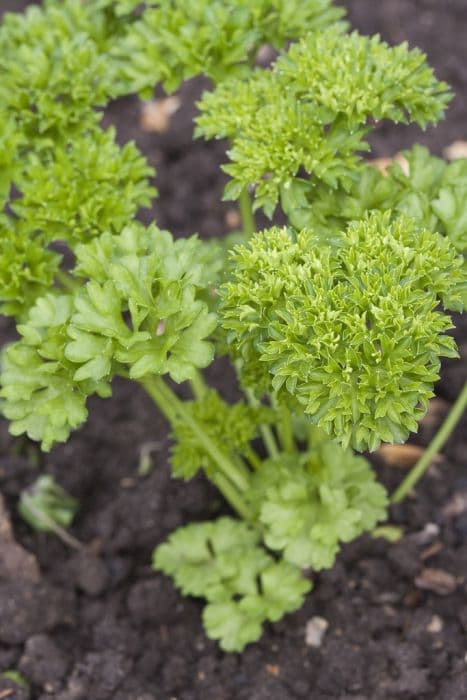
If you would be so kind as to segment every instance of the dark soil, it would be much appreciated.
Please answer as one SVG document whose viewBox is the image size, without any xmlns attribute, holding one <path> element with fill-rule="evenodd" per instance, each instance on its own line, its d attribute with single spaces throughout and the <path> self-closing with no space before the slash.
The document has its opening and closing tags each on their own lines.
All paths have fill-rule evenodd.
<svg viewBox="0 0 467 700">
<path fill-rule="evenodd" d="M 213 517 L 226 507 L 202 477 L 186 484 L 171 479 L 167 465 L 166 425 L 148 398 L 136 386 L 117 381 L 112 400 L 91 400 L 89 423 L 49 455 L 40 456 L 28 442 L 10 439 L 4 422 L 0 431 L 0 486 L 15 529 L 12 534 L 0 526 L 0 542 L 17 561 L 16 569 L 0 565 L 0 671 L 17 669 L 30 683 L 30 693 L 9 680 L 0 680 L 0 698 L 11 700 L 210 700 L 462 700 L 467 697 L 467 452 L 466 419 L 444 449 L 443 463 L 433 466 L 414 496 L 391 511 L 391 522 L 402 526 L 406 535 L 396 545 L 366 537 L 344 548 L 334 568 L 315 577 L 315 589 L 301 610 L 268 627 L 262 639 L 240 655 L 224 655 L 202 632 L 199 601 L 181 598 L 167 578 L 151 572 L 151 550 L 181 523 Z M 351 21 L 363 32 L 379 32 L 392 44 L 406 39 L 426 51 L 439 76 L 451 83 L 458 96 L 438 130 L 395 129 L 382 125 L 374 137 L 375 155 L 389 155 L 419 139 L 437 152 L 457 138 L 467 138 L 467 7 L 464 0 L 348 0 Z M 170 131 L 161 137 L 139 130 L 139 104 L 135 99 L 122 100 L 110 110 L 107 119 L 117 123 L 122 141 L 134 137 L 157 167 L 160 196 L 154 211 L 159 224 L 182 236 L 197 230 L 206 237 L 227 232 L 230 205 L 219 205 L 223 182 L 217 167 L 224 157 L 222 144 L 191 143 L 192 100 L 201 89 L 195 82 L 182 90 L 183 108 L 174 116 Z M 18 493 L 39 476 L 33 458 L 80 501 L 82 508 L 71 531 L 78 540 L 92 544 L 90 553 L 75 552 L 53 537 L 35 534 L 15 516 Z M 467 375 L 467 321 L 459 321 L 456 333 L 463 355 L 460 361 L 446 363 L 437 390 L 438 398 L 414 441 L 426 445 Z M 306 624 L 316 615 L 329 623 L 321 648 L 306 646 Z M 138 477 L 137 468 L 142 447 L 155 440 L 154 467 L 148 477 Z M 226 397 L 234 391 L 231 377 L 216 365 L 209 373 Z M 378 465 L 383 482 L 392 487 L 405 473 L 399 468 Z M 0 9 L 22 9 L 27 2 L 3 2 Z M 35 554 L 41 573 L 27 553 Z"/>
</svg>

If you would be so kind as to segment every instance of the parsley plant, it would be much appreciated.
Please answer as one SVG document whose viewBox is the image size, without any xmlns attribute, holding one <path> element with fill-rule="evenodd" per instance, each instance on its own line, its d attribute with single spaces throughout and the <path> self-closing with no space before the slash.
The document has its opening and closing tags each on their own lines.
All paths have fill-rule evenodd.
<svg viewBox="0 0 467 700">
<path fill-rule="evenodd" d="M 171 425 L 173 475 L 189 480 L 201 469 L 225 497 L 234 514 L 180 528 L 154 552 L 154 567 L 170 575 L 183 593 L 206 599 L 203 619 L 207 633 L 227 651 L 239 651 L 260 636 L 263 625 L 299 607 L 312 586 L 310 572 L 332 566 L 340 546 L 385 520 L 389 497 L 362 452 L 376 449 L 382 442 L 403 443 L 424 416 L 443 357 L 457 356 L 449 311 L 461 311 L 467 302 L 467 160 L 448 164 L 417 145 L 406 154 L 408 173 L 395 163 L 383 176 L 362 157 L 370 149 L 367 138 L 378 119 L 425 125 L 439 121 L 450 99 L 449 87 L 437 80 L 420 51 L 347 32 L 342 13 L 327 0 L 163 0 L 140 3 L 136 0 L 46 0 L 22 14 L 6 15 L 0 30 L 0 145 L 0 311 L 16 318 L 18 338 L 3 351 L 1 374 L 2 410 L 14 435 L 26 434 L 48 450 L 85 422 L 89 395 L 110 396 L 116 375 L 140 383 L 152 397 Z M 177 240 L 154 224 L 146 228 L 134 218 L 157 194 L 151 180 L 154 173 L 134 144 L 118 145 L 114 130 L 101 128 L 102 110 L 111 99 L 130 93 L 150 94 L 158 82 L 169 92 L 197 74 L 209 77 L 213 88 L 200 99 L 196 135 L 229 140 L 226 198 L 239 201 L 245 224 L 235 247 L 192 238 Z M 229 355 L 245 398 L 232 406 L 204 382 L 202 372 L 216 356 Z M 426 455 L 392 497 L 399 501 L 423 473 L 434 450 L 441 448 L 467 403 L 465 388 Z M 280 208 L 287 225 L 256 232 L 254 212 L 259 209 L 270 217 Z M 259 68 L 255 59 L 265 43 L 278 52 L 272 66 Z M 193 398 L 182 401 L 172 383 L 188 382 Z"/>
</svg>

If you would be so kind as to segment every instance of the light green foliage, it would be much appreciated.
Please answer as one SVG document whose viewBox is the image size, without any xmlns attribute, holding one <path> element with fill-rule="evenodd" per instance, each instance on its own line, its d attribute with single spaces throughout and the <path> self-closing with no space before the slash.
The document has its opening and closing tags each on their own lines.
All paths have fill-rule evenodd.
<svg viewBox="0 0 467 700">
<path fill-rule="evenodd" d="M 107 397 L 110 393 L 110 387 L 103 381 L 75 381 L 74 376 L 76 368 L 65 356 L 65 346 L 68 341 L 67 328 L 73 309 L 73 299 L 71 295 L 56 295 L 50 294 L 40 298 L 32 308 L 25 323 L 17 326 L 22 339 L 8 347 L 2 356 L 1 391 L 3 413 L 10 421 L 10 432 L 15 435 L 26 433 L 31 439 L 41 441 L 43 450 L 48 451 L 56 441 L 66 441 L 71 430 L 81 425 L 87 417 L 86 398 L 93 392 Z"/>
<path fill-rule="evenodd" d="M 404 442 L 410 431 L 417 430 L 417 421 L 424 413 L 438 374 L 440 356 L 457 356 L 453 339 L 443 334 L 451 327 L 450 318 L 436 310 L 440 299 L 447 308 L 460 309 L 465 282 L 460 268 L 461 260 L 447 240 L 417 227 L 411 219 L 402 216 L 390 224 L 389 215 L 375 213 L 362 221 L 351 223 L 335 246 L 319 245 L 313 232 L 305 230 L 295 236 L 285 229 L 271 229 L 255 236 L 249 245 L 235 248 L 233 280 L 221 287 L 223 324 L 230 335 L 233 353 L 254 366 L 256 373 L 269 374 L 272 387 L 294 397 L 317 425 L 346 445 L 350 444 L 357 450 L 376 449 L 381 441 Z"/>
<path fill-rule="evenodd" d="M 342 11 L 326 0 L 97 0 L 46 0 L 22 14 L 4 16 L 0 34 L 0 313 L 15 315 L 20 338 L 2 353 L 0 401 L 13 435 L 26 434 L 48 450 L 85 422 L 89 395 L 109 396 L 114 376 L 140 381 L 173 426 L 172 473 L 187 480 L 202 469 L 245 522 L 226 517 L 181 528 L 154 551 L 154 568 L 172 576 L 183 593 L 206 599 L 203 619 L 208 635 L 228 651 L 239 651 L 260 636 L 263 626 L 298 608 L 311 585 L 300 569 L 331 567 L 341 544 L 372 530 L 385 516 L 387 499 L 368 462 L 350 450 L 375 450 L 381 442 L 403 442 L 427 409 L 442 357 L 456 357 L 451 320 L 439 307 L 460 312 L 467 302 L 467 159 L 449 165 L 419 146 L 406 153 L 409 172 L 394 163 L 385 176 L 362 160 L 368 134 L 379 119 L 425 125 L 439 120 L 451 96 L 446 85 L 437 81 L 420 51 L 345 32 Z M 153 172 L 133 143 L 118 147 L 114 129 L 101 130 L 102 111 L 109 100 L 136 90 L 151 96 L 156 82 L 169 91 L 200 74 L 218 86 L 200 102 L 197 135 L 230 139 L 227 198 L 239 199 L 246 233 L 255 230 L 247 193 L 254 189 L 254 206 L 272 215 L 279 200 L 289 226 L 254 234 L 234 233 L 240 243 L 226 259 L 233 240 L 202 242 L 195 237 L 175 241 L 169 232 L 135 222 L 139 207 L 151 205 Z M 36 530 L 57 531 L 70 525 L 78 504 L 49 477 L 42 477 L 21 498 L 20 513 Z M 206 386 L 198 370 L 210 365 L 215 352 L 230 353 L 248 401 L 231 405 Z M 176 382 L 189 381 L 194 399 L 183 402 L 162 378 L 166 375 Z M 265 43 L 279 50 L 277 61 L 266 69 L 254 68 Z M 374 532 L 395 538 L 401 534 L 380 528 Z M 72 267 L 65 272 L 59 250 Z"/>
<path fill-rule="evenodd" d="M 213 347 L 206 339 L 216 326 L 215 316 L 209 313 L 206 304 L 198 298 L 198 290 L 202 285 L 202 266 L 195 260 L 203 245 L 194 237 L 174 242 L 170 234 L 153 226 L 146 229 L 135 222 L 116 237 L 108 234 L 76 248 L 79 274 L 91 279 L 77 296 L 69 335 L 73 339 L 66 349 L 67 358 L 81 365 L 75 376 L 76 380 L 91 379 L 98 381 L 112 372 L 112 361 L 129 368 L 129 377 L 136 379 L 153 374 L 169 374 L 177 383 L 190 378 L 196 368 L 204 367 L 212 361 Z"/>
<path fill-rule="evenodd" d="M 120 17 L 131 13 L 141 5 L 141 0 L 85 0 L 90 5 L 94 12 L 98 9 L 109 9 L 113 11 L 117 17 Z"/>
<path fill-rule="evenodd" d="M 53 476 L 43 475 L 37 479 L 31 487 L 25 490 L 21 494 L 18 506 L 18 510 L 22 518 L 37 531 L 48 532 L 53 532 L 56 525 L 62 528 L 69 528 L 79 508 L 79 502 L 67 493 L 55 480 Z"/>
<path fill-rule="evenodd" d="M 3 19 L 0 31 L 0 69 L 2 76 L 0 87 L 0 101 L 3 107 L 16 115 L 18 127 L 28 138 L 49 146 L 97 124 L 99 117 L 93 107 L 103 107 L 109 99 L 123 93 L 119 78 L 119 66 L 110 56 L 110 48 L 131 30 L 133 18 L 123 15 L 137 3 L 101 2 L 97 0 L 45 0 L 43 7 L 31 6 L 23 13 L 7 14 Z"/>
<path fill-rule="evenodd" d="M 53 283 L 54 275 L 61 261 L 61 256 L 47 249 L 43 235 L 28 230 L 26 226 L 5 217 L 0 217 L 0 273 L 1 277 L 0 292 L 0 312 L 21 319 L 39 296 L 45 293 Z"/>
<path fill-rule="evenodd" d="M 396 209 L 407 214 L 416 220 L 447 236 L 456 249 L 463 254 L 467 254 L 467 159 L 460 159 L 449 164 L 441 159 L 431 155 L 428 150 L 420 146 L 416 146 L 402 154 L 407 160 L 409 171 L 407 175 L 398 164 L 394 162 L 389 171 L 389 178 L 392 188 L 392 198 Z"/>
<path fill-rule="evenodd" d="M 281 191 L 281 204 L 292 225 L 299 228 L 312 227 L 322 234 L 323 238 L 329 235 L 330 230 L 335 231 L 344 227 L 349 221 L 363 218 L 366 212 L 374 209 L 383 211 L 392 210 L 394 216 L 403 213 L 415 220 L 419 225 L 447 236 L 459 252 L 465 253 L 467 249 L 467 159 L 461 159 L 449 164 L 432 154 L 424 147 L 416 145 L 411 149 L 401 153 L 405 157 L 407 173 L 396 160 L 385 175 L 369 164 L 362 168 L 356 181 L 348 192 L 341 188 L 331 190 L 321 184 L 313 184 L 303 179 L 296 179 Z"/>
<path fill-rule="evenodd" d="M 325 241 L 331 241 L 334 235 L 351 221 L 363 218 L 370 210 L 389 211 L 394 219 L 401 213 L 408 215 L 420 226 L 447 236 L 459 253 L 467 256 L 467 159 L 461 159 L 449 164 L 432 154 L 424 147 L 416 145 L 401 154 L 406 160 L 405 169 L 396 160 L 385 175 L 370 165 L 361 168 L 357 180 L 348 192 L 341 187 L 333 190 L 323 185 L 296 178 L 281 190 L 281 205 L 291 224 L 298 228 L 311 228 Z M 467 306 L 467 289 L 463 294 L 463 306 Z M 467 272 L 467 262 L 463 268 Z"/>
<path fill-rule="evenodd" d="M 248 454 L 251 441 L 257 436 L 259 423 L 267 423 L 271 421 L 271 412 L 266 408 L 254 408 L 242 402 L 238 402 L 233 405 L 225 403 L 215 390 L 209 390 L 202 398 L 187 403 L 186 407 L 206 434 L 221 445 L 224 453 L 234 459 Z M 193 477 L 201 467 L 211 476 L 216 470 L 216 465 L 201 443 L 197 434 L 185 423 L 181 421 L 174 427 L 172 435 L 175 441 L 171 455 L 171 464 L 174 475 L 188 479 Z"/>
<path fill-rule="evenodd" d="M 55 140 L 69 136 L 78 129 L 96 124 L 98 117 L 92 107 L 105 105 L 113 89 L 105 61 L 100 55 L 96 45 L 84 30 L 88 28 L 84 11 L 79 0 L 67 0 L 63 3 L 48 2 L 45 9 L 33 7 L 23 14 L 10 14 L 5 16 L 0 32 L 0 70 L 5 78 L 0 87 L 0 98 L 3 105 L 16 115 L 19 127 L 29 139 Z"/>
<path fill-rule="evenodd" d="M 23 197 L 12 204 L 12 208 L 20 218 L 34 222 L 36 228 L 40 229 L 49 241 L 61 239 L 73 244 L 87 240 L 106 231 L 118 233 L 127 222 L 131 221 L 140 207 L 149 206 L 156 190 L 149 185 L 147 178 L 154 175 L 154 169 L 150 168 L 132 142 L 121 148 L 115 143 L 115 129 L 104 131 L 97 130 L 80 136 L 63 146 L 59 146 L 45 157 L 32 155 L 17 183 Z"/>
<path fill-rule="evenodd" d="M 16 167 L 15 159 L 21 142 L 21 136 L 18 132 L 14 120 L 4 112 L 0 110 L 0 211 L 9 197 L 10 185 L 15 173 Z"/>
<path fill-rule="evenodd" d="M 271 71 L 257 70 L 249 80 L 223 83 L 212 93 L 207 93 L 200 104 L 202 114 L 197 120 L 197 133 L 209 137 L 228 137 L 233 145 L 228 154 L 232 162 L 223 169 L 233 177 L 226 190 L 226 198 L 237 198 L 244 187 L 255 185 L 255 206 L 263 208 L 268 215 L 272 215 L 282 189 L 288 188 L 301 170 L 331 189 L 341 186 L 348 190 L 357 178 L 361 152 L 368 149 L 364 136 L 369 132 L 369 119 L 388 119 L 398 122 L 413 121 L 423 126 L 440 119 L 450 98 L 446 85 L 437 81 L 426 63 L 424 54 L 417 50 L 408 50 L 406 45 L 391 48 L 377 37 L 367 38 L 357 34 L 341 35 L 333 28 L 307 37 L 292 45 L 289 51 L 278 58 Z"/>
<path fill-rule="evenodd" d="M 375 481 L 375 475 L 369 463 L 364 458 L 354 456 L 351 450 L 344 450 L 334 442 L 326 441 L 315 449 L 300 455 L 281 454 L 279 458 L 266 461 L 261 469 L 253 475 L 251 499 L 257 506 L 259 520 L 263 527 L 264 542 L 270 549 L 281 551 L 285 560 L 302 568 L 309 567 L 317 570 L 332 567 L 341 542 L 350 542 L 364 532 L 372 529 L 378 521 L 385 519 L 387 500 L 384 488 Z"/>
<path fill-rule="evenodd" d="M 114 51 L 115 57 L 124 54 L 122 69 L 126 74 L 131 90 L 152 92 L 154 82 L 162 82 L 166 90 L 173 91 L 185 80 L 201 74 L 217 82 L 231 75 L 247 75 L 260 47 L 268 43 L 279 49 L 284 47 L 288 40 L 297 38 L 305 31 L 320 30 L 330 25 L 336 25 L 343 13 L 340 9 L 331 7 L 330 0 L 254 0 L 162 0 L 148 2 L 149 6 L 124 43 Z"/>
<path fill-rule="evenodd" d="M 117 236 L 106 234 L 76 248 L 78 267 L 75 274 L 84 277 L 83 286 L 74 294 L 58 295 L 50 294 L 38 299 L 24 324 L 17 326 L 22 339 L 8 348 L 4 354 L 1 378 L 4 415 L 10 419 L 12 434 L 27 433 L 32 439 L 41 440 L 43 449 L 48 450 L 54 442 L 66 440 L 70 431 L 83 423 L 87 416 L 86 397 L 96 392 L 102 396 L 110 395 L 109 383 L 115 374 L 129 375 L 136 380 L 152 374 L 169 374 L 176 382 L 192 377 L 195 368 L 206 366 L 212 360 L 213 346 L 206 339 L 215 327 L 216 319 L 198 295 L 206 281 L 203 266 L 203 244 L 194 237 L 174 242 L 170 234 L 153 226 L 147 229 L 135 222 Z"/>
<path fill-rule="evenodd" d="M 6 14 L 0 28 L 0 104 L 0 204 L 10 218 L 0 214 L 0 226 L 5 233 L 0 244 L 0 272 L 3 284 L 0 293 L 1 312 L 22 317 L 38 297 L 52 286 L 60 257 L 45 248 L 48 244 L 65 239 L 70 245 L 106 231 L 117 232 L 135 216 L 140 207 L 149 205 L 156 190 L 149 185 L 148 178 L 154 173 L 132 143 L 120 148 L 115 142 L 115 130 L 101 131 L 98 125 L 101 115 L 96 110 L 122 91 L 118 76 L 119 67 L 110 56 L 110 48 L 131 30 L 133 18 L 126 14 L 135 6 L 134 2 L 110 3 L 97 0 L 47 0 L 42 7 L 31 7 L 23 14 Z M 24 196 L 18 199 L 16 189 Z"/>
<path fill-rule="evenodd" d="M 258 639 L 261 634 L 263 623 L 267 620 L 274 622 L 278 620 L 286 613 L 297 609 L 302 603 L 304 594 L 311 589 L 311 583 L 302 577 L 299 569 L 290 563 L 282 561 L 278 563 L 261 547 L 259 533 L 244 523 L 225 517 L 212 522 L 192 524 L 178 530 L 169 537 L 168 541 L 157 548 L 154 554 L 154 568 L 173 577 L 177 586 L 184 594 L 205 598 L 208 602 L 203 615 L 203 619 L 208 636 L 220 640 L 221 647 L 227 651 L 240 651 L 249 643 Z"/>
</svg>

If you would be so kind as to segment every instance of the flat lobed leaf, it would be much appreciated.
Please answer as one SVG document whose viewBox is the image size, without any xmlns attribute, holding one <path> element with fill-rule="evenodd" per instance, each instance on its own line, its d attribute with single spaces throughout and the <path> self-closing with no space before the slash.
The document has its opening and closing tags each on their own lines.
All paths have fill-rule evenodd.
<svg viewBox="0 0 467 700">
<path fill-rule="evenodd" d="M 264 528 L 263 535 L 265 544 L 271 549 L 283 553 L 284 560 L 302 568 L 311 567 L 316 570 L 329 568 L 333 565 L 341 543 L 351 541 L 364 532 L 372 530 L 378 521 L 386 518 L 387 497 L 384 488 L 375 482 L 375 476 L 371 466 L 364 458 L 355 456 L 350 449 L 346 450 L 334 442 L 326 440 L 313 449 L 300 455 L 281 454 L 278 458 L 265 461 L 261 469 L 253 475 L 250 499 Z"/>
<path fill-rule="evenodd" d="M 241 651 L 249 643 L 257 640 L 261 635 L 263 623 L 267 620 L 277 621 L 286 613 L 294 610 L 302 604 L 305 593 L 311 589 L 311 583 L 304 578 L 297 567 L 287 562 L 275 562 L 260 545 L 259 533 L 247 524 L 227 517 L 223 517 L 213 522 L 191 524 L 175 531 L 168 540 L 154 551 L 153 567 L 173 577 L 176 585 L 185 594 L 205 598 L 208 602 L 203 613 L 203 622 L 209 637 L 218 640 L 225 651 Z"/>
</svg>

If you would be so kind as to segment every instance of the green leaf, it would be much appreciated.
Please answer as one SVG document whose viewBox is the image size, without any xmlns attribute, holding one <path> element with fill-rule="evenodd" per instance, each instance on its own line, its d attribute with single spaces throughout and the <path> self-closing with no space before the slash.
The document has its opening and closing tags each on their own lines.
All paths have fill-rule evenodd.
<svg viewBox="0 0 467 700">
<path fill-rule="evenodd" d="M 253 598 L 246 597 L 238 601 L 230 601 L 219 603 L 209 603 L 203 610 L 203 623 L 208 637 L 219 641 L 221 648 L 228 652 L 241 652 L 247 644 L 257 641 L 261 637 L 263 626 L 263 615 L 257 597 Z"/>
<path fill-rule="evenodd" d="M 354 456 L 351 450 L 344 450 L 334 442 L 327 440 L 300 456 L 284 454 L 277 458 L 265 461 L 261 469 L 253 475 L 250 498 L 264 529 L 264 540 L 267 546 L 273 550 L 282 552 L 285 560 L 300 567 L 311 567 L 316 570 L 331 567 L 339 550 L 340 543 L 350 541 L 366 531 L 372 530 L 377 522 L 386 518 L 387 497 L 384 488 L 375 482 L 375 476 L 370 464 L 363 458 Z"/>
<path fill-rule="evenodd" d="M 192 377 L 195 369 L 207 366 L 213 358 L 213 345 L 205 339 L 214 331 L 217 316 L 209 312 L 205 301 L 200 298 L 208 275 L 203 269 L 203 255 L 193 264 L 198 251 L 202 252 L 202 244 L 194 238 L 174 242 L 170 234 L 153 226 L 146 229 L 135 223 L 125 228 L 119 235 L 104 234 L 99 238 L 77 247 L 77 274 L 91 279 L 77 296 L 69 334 L 72 341 L 66 351 L 66 356 L 73 361 L 91 360 L 93 348 L 99 348 L 103 355 L 100 361 L 78 370 L 77 379 L 89 376 L 96 380 L 104 376 L 103 372 L 113 367 L 112 360 L 121 366 L 127 366 L 131 378 L 139 379 L 152 374 L 169 374 L 175 381 L 180 382 Z"/>
<path fill-rule="evenodd" d="M 223 401 L 215 390 L 208 390 L 202 398 L 185 404 L 186 408 L 208 436 L 221 446 L 227 457 L 234 459 L 239 456 L 247 455 L 250 443 L 258 434 L 260 424 L 265 424 L 271 421 L 271 413 L 266 409 L 252 407 L 240 402 L 230 405 Z M 173 475 L 187 479 L 192 478 L 200 468 L 204 468 L 209 476 L 216 472 L 217 466 L 205 449 L 203 443 L 185 422 L 181 421 L 173 426 L 172 435 L 174 442 L 171 451 L 171 463 Z"/>
<path fill-rule="evenodd" d="M 31 439 L 41 441 L 43 450 L 48 451 L 55 442 L 66 441 L 71 430 L 80 426 L 87 418 L 86 400 L 89 394 L 97 393 L 102 396 L 108 396 L 110 392 L 109 384 L 101 381 L 75 379 L 76 366 L 66 358 L 65 351 L 68 340 L 67 331 L 73 309 L 73 297 L 69 295 L 56 295 L 50 294 L 39 299 L 31 309 L 24 323 L 17 327 L 23 338 L 7 347 L 2 356 L 1 385 L 2 411 L 10 421 L 10 432 L 14 435 L 27 434 Z"/>
<path fill-rule="evenodd" d="M 29 685 L 25 678 L 16 670 L 8 670 L 0 674 L 0 677 L 11 681 L 17 685 L 27 690 L 29 689 Z"/>
<path fill-rule="evenodd" d="M 309 0 L 305 3 L 295 0 L 255 0 L 254 4 L 246 0 L 194 0 L 188 3 L 184 0 L 164 0 L 150 4 L 124 41 L 114 47 L 112 53 L 121 67 L 132 91 L 145 92 L 152 89 L 155 82 L 162 82 L 166 91 L 175 91 L 183 81 L 198 75 L 204 75 L 217 82 L 233 75 L 244 75 L 249 73 L 249 67 L 261 46 L 271 44 L 278 49 L 282 48 L 292 39 L 299 37 L 305 32 L 321 30 L 329 25 L 344 28 L 339 20 L 343 13 L 342 9 L 332 7 L 330 0 Z"/>
<path fill-rule="evenodd" d="M 347 193 L 358 183 L 362 151 L 370 149 L 364 138 L 374 122 L 383 119 L 406 122 L 413 121 L 423 126 L 440 119 L 451 97 L 446 84 L 437 81 L 420 50 L 408 50 L 406 44 L 391 48 L 377 37 L 368 38 L 357 34 L 345 35 L 333 28 L 307 35 L 279 57 L 271 69 L 257 69 L 246 78 L 220 82 L 213 93 L 205 93 L 199 105 L 201 113 L 197 120 L 197 135 L 229 139 L 232 145 L 228 153 L 231 162 L 223 168 L 232 178 L 226 189 L 226 198 L 237 198 L 243 188 L 255 187 L 255 205 L 271 217 L 280 195 L 287 213 L 293 211 L 301 226 L 310 224 L 304 217 L 310 192 L 305 191 L 303 182 L 309 182 L 309 190 L 323 184 L 324 192 L 341 189 Z"/>
<path fill-rule="evenodd" d="M 3 314 L 15 316 L 19 320 L 25 316 L 38 297 L 48 291 L 53 284 L 54 276 L 61 260 L 61 255 L 47 249 L 47 243 L 44 237 L 21 223 L 5 218 L 0 218 L 0 272 L 2 283 L 0 287 L 0 310 Z"/>
<path fill-rule="evenodd" d="M 170 536 L 167 542 L 159 546 L 154 552 L 153 567 L 173 577 L 176 585 L 183 593 L 204 598 L 209 602 L 203 613 L 203 622 L 209 637 L 218 640 L 225 651 L 242 651 L 245 645 L 259 638 L 265 620 L 278 621 L 285 613 L 296 609 L 302 604 L 304 595 L 311 587 L 311 583 L 303 578 L 299 569 L 288 562 L 275 562 L 259 544 L 259 533 L 246 524 L 224 516 L 213 522 L 192 524 L 179 529 Z"/>
<path fill-rule="evenodd" d="M 167 543 L 160 545 L 154 552 L 154 567 L 173 577 L 177 586 L 186 594 L 205 598 L 211 601 L 228 599 L 232 593 L 228 588 L 236 579 L 243 580 L 243 559 L 251 549 L 258 554 L 256 567 L 252 574 L 253 582 L 264 561 L 261 551 L 257 546 L 260 537 L 248 525 L 225 517 L 213 522 L 192 524 L 177 530 L 170 537 Z"/>
<path fill-rule="evenodd" d="M 18 506 L 19 514 L 35 531 L 54 532 L 54 524 L 66 529 L 70 526 L 79 508 L 79 502 L 72 497 L 49 475 L 45 475 L 38 478 L 30 488 L 22 491 Z"/>
<path fill-rule="evenodd" d="M 312 586 L 310 581 L 303 578 L 299 568 L 286 561 L 281 561 L 270 566 L 263 571 L 261 575 L 261 584 L 262 592 L 265 602 L 266 614 L 268 621 L 275 622 L 282 618 L 285 613 L 294 611 L 302 605 L 304 594 L 310 591 Z"/>
<path fill-rule="evenodd" d="M 117 233 L 134 217 L 140 207 L 149 206 L 156 190 L 149 185 L 148 178 L 154 175 L 154 170 L 150 168 L 133 143 L 128 143 L 121 149 L 115 142 L 115 129 L 104 131 L 94 129 L 62 145 L 58 144 L 48 156 L 32 154 L 16 184 L 23 196 L 12 204 L 12 208 L 18 216 L 34 222 L 35 227 L 40 230 L 47 241 L 65 240 L 72 244 L 85 241 L 106 231 Z"/>
</svg>

